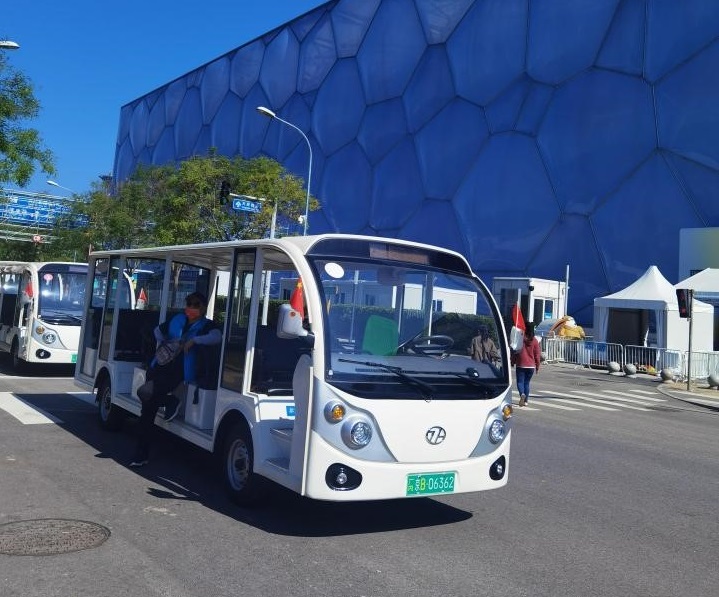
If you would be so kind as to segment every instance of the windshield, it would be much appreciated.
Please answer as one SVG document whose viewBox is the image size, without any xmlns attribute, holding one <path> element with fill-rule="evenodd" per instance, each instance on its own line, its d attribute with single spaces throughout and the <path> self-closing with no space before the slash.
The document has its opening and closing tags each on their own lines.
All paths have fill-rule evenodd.
<svg viewBox="0 0 719 597">
<path fill-rule="evenodd" d="M 327 382 L 354 395 L 367 398 L 446 399 L 487 399 L 496 397 L 506 390 L 508 383 L 507 353 L 502 347 L 496 318 L 482 285 L 468 274 L 445 271 L 425 264 L 394 264 L 380 261 L 316 258 L 311 262 L 320 281 L 325 303 L 326 378 Z"/>
<path fill-rule="evenodd" d="M 38 273 L 39 292 L 38 313 L 39 318 L 46 322 L 61 325 L 80 325 L 82 320 L 86 277 L 86 267 L 78 266 L 60 266 L 56 269 L 45 266 Z"/>
</svg>

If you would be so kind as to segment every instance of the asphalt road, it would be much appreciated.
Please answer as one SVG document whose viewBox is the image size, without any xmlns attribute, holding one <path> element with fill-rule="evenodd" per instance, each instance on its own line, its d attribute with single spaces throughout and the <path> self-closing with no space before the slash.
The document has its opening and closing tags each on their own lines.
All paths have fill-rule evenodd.
<svg viewBox="0 0 719 597">
<path fill-rule="evenodd" d="M 717 507 L 719 492 L 719 415 L 714 411 L 678 401 L 659 392 L 655 380 L 614 378 L 605 373 L 546 366 L 535 380 L 530 408 L 516 409 L 508 487 L 487 493 L 354 504 L 314 503 L 278 488 L 262 507 L 252 510 L 237 509 L 224 498 L 213 475 L 211 459 L 199 450 L 164 434 L 155 460 L 139 472 L 125 466 L 132 449 L 133 423 L 116 435 L 103 432 L 97 427 L 95 407 L 71 394 L 77 392 L 67 371 L 50 371 L 29 379 L 0 374 L 0 406 L 12 396 L 49 415 L 49 421 L 25 425 L 0 407 L 0 546 L 10 544 L 5 525 L 49 520 L 85 521 L 109 530 L 109 538 L 95 547 L 57 555 L 0 555 L 0 594 L 4 597 L 60 596 L 187 597 L 278 595 L 370 597 L 414 595 L 461 596 L 550 596 L 713 597 L 719 588 Z M 33 536 L 18 535 L 18 541 L 33 544 Z"/>
</svg>

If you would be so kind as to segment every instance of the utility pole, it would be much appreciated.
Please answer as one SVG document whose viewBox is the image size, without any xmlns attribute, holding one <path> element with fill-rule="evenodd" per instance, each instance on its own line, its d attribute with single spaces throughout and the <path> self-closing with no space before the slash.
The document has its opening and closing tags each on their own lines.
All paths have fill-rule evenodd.
<svg viewBox="0 0 719 597">
<path fill-rule="evenodd" d="M 691 391 L 691 379 L 692 349 L 693 321 L 693 289 L 688 289 L 688 302 L 689 326 L 688 349 L 687 374 L 687 391 Z"/>
</svg>

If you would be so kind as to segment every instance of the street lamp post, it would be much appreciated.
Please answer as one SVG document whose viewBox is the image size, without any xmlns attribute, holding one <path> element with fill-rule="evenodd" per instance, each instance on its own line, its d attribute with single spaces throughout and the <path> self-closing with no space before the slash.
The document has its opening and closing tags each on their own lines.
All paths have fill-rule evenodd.
<svg viewBox="0 0 719 597">
<path fill-rule="evenodd" d="M 19 44 L 13 41 L 9 40 L 0 40 L 0 49 L 13 50 L 19 49 Z"/>
<path fill-rule="evenodd" d="M 308 225 L 308 219 L 310 195 L 310 187 L 312 168 L 312 150 L 310 142 L 308 138 L 302 130 L 295 125 L 277 116 L 275 112 L 263 106 L 258 106 L 256 109 L 259 113 L 271 119 L 274 119 L 296 130 L 304 139 L 307 144 L 309 152 L 309 164 L 307 182 L 306 206 L 305 207 L 303 235 L 307 235 Z"/>
</svg>

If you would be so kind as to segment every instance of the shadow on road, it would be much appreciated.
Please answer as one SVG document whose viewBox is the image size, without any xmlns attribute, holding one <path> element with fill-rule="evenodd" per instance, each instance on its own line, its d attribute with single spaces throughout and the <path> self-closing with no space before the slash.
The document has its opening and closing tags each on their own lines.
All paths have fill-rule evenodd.
<svg viewBox="0 0 719 597">
<path fill-rule="evenodd" d="M 278 535 L 313 537 L 365 534 L 456 523 L 469 519 L 473 514 L 429 498 L 343 503 L 316 501 L 302 497 L 273 483 L 269 483 L 268 497 L 259 508 L 242 508 L 235 505 L 227 498 L 220 482 L 218 467 L 213 455 L 158 428 L 151 463 L 134 471 L 152 484 L 148 489 L 148 494 L 160 499 L 195 501 L 228 517 Z M 96 457 L 111 460 L 126 467 L 134 447 L 138 419 L 129 415 L 121 432 L 108 432 L 101 429 L 96 419 L 96 407 L 66 394 L 25 394 L 15 392 L 18 398 L 62 420 L 58 425 L 98 451 Z M 78 402 L 72 409 L 67 409 L 68 399 Z"/>
<path fill-rule="evenodd" d="M 73 378 L 75 370 L 75 365 L 41 364 L 24 364 L 20 371 L 15 371 L 12 366 L 12 362 L 9 355 L 4 352 L 0 354 L 0 374 L 9 377 L 35 377 L 39 378 L 56 377 L 62 377 Z"/>
</svg>

